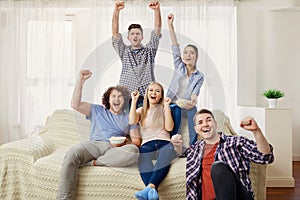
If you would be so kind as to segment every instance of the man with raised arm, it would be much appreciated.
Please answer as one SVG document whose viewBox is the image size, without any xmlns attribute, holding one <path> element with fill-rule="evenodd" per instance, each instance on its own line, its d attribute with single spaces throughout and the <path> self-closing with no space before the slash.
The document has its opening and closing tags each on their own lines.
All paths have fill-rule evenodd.
<svg viewBox="0 0 300 200">
<path fill-rule="evenodd" d="M 155 59 L 159 43 L 159 39 L 161 38 L 161 27 L 162 23 L 161 21 L 160 2 L 153 0 L 149 1 L 149 7 L 154 10 L 154 30 L 151 32 L 150 41 L 145 45 L 142 44 L 143 36 L 143 30 L 140 24 L 131 24 L 128 28 L 128 33 L 127 38 L 131 45 L 125 45 L 122 36 L 119 32 L 119 16 L 120 12 L 125 6 L 125 1 L 116 1 L 112 21 L 112 33 L 113 35 L 112 40 L 113 46 L 120 58 L 122 63 L 122 69 L 119 84 L 126 86 L 129 90 L 131 92 L 138 90 L 140 94 L 140 97 L 137 103 L 137 107 L 140 107 L 143 103 L 143 98 L 145 94 L 146 89 L 150 83 L 155 81 L 154 73 Z"/>
<path fill-rule="evenodd" d="M 138 125 L 129 125 L 129 120 L 128 115 L 123 110 L 128 107 L 129 97 L 129 90 L 123 86 L 118 85 L 107 89 L 102 98 L 102 105 L 88 103 L 81 100 L 83 86 L 86 80 L 91 77 L 92 73 L 88 70 L 81 70 L 73 94 L 71 104 L 72 108 L 85 115 L 87 119 L 91 121 L 90 141 L 84 141 L 71 147 L 65 155 L 61 169 L 59 184 L 59 190 L 57 195 L 57 199 L 75 199 L 75 195 L 77 180 L 77 175 L 79 167 L 98 165 L 114 167 L 121 167 L 131 165 L 138 160 L 139 151 L 139 147 L 141 143 Z M 130 136 L 131 140 L 131 144 L 126 144 L 126 141 L 122 144 L 115 145 L 110 143 L 109 138 L 116 136 L 123 136 L 125 137 Z"/>
<path fill-rule="evenodd" d="M 197 199 L 207 200 L 215 199 L 220 200 L 254 200 L 254 193 L 251 186 L 251 181 L 249 176 L 250 170 L 250 162 L 262 164 L 271 164 L 274 160 L 273 147 L 268 142 L 254 118 L 248 116 L 241 121 L 240 126 L 244 129 L 252 132 L 254 136 L 255 141 L 246 138 L 242 136 L 228 136 L 223 133 L 217 133 L 217 123 L 212 112 L 206 109 L 202 109 L 194 115 L 195 132 L 203 138 L 190 146 L 187 151 L 186 178 L 186 200 L 199 200 Z M 182 139 L 181 135 L 173 135 L 172 140 L 175 149 L 179 154 L 182 150 Z"/>
</svg>

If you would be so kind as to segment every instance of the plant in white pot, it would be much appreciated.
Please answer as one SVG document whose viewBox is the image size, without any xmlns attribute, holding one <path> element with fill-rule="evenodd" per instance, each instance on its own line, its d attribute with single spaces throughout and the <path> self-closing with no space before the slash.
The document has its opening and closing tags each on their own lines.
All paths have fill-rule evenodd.
<svg viewBox="0 0 300 200">
<path fill-rule="evenodd" d="M 269 108 L 275 108 L 277 107 L 277 103 L 278 99 L 284 97 L 284 93 L 280 90 L 274 89 L 267 89 L 269 90 L 265 90 L 263 94 L 267 99 L 269 104 Z"/>
</svg>

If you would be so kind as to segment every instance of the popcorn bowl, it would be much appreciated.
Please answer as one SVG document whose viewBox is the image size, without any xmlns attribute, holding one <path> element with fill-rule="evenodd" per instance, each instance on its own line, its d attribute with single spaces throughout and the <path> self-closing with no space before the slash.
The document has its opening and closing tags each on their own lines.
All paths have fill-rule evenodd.
<svg viewBox="0 0 300 200">
<path fill-rule="evenodd" d="M 109 139 L 111 144 L 121 144 L 125 142 L 126 137 L 122 136 L 124 137 L 115 136 L 113 136 Z"/>
</svg>

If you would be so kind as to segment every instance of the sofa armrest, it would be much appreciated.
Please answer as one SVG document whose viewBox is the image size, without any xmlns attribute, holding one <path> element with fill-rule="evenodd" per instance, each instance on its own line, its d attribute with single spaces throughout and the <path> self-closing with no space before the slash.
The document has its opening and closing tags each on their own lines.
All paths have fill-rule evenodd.
<svg viewBox="0 0 300 200">
<path fill-rule="evenodd" d="M 50 154 L 54 151 L 53 145 L 45 140 L 39 136 L 27 138 L 7 143 L 0 146 L 0 195 L 0 199 L 32 199 L 25 195 L 32 194 L 32 183 L 34 183 L 35 177 L 34 175 L 35 173 L 33 166 L 37 160 Z"/>
<path fill-rule="evenodd" d="M 54 145 L 49 142 L 48 142 L 41 137 L 40 136 L 37 136 L 33 137 L 27 138 L 7 143 L 0 146 L 0 154 L 1 160 L 5 159 L 9 160 L 14 159 L 21 159 L 27 162 L 33 163 L 40 158 L 46 156 L 50 154 L 54 151 Z"/>
<path fill-rule="evenodd" d="M 254 191 L 255 199 L 258 200 L 265 200 L 266 198 L 266 171 L 267 165 L 258 164 L 253 162 L 251 162 L 250 171 L 250 177 L 252 184 L 252 188 Z"/>
</svg>

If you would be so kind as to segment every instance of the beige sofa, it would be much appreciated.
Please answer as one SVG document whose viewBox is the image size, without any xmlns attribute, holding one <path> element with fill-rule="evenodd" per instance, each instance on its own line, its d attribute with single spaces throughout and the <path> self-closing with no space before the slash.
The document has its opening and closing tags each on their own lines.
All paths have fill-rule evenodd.
<svg viewBox="0 0 300 200">
<path fill-rule="evenodd" d="M 45 125 L 37 136 L 32 137 L 4 144 L 0 148 L 0 199 L 13 200 L 17 199 L 32 200 L 41 200 L 39 199 L 51 200 L 55 199 L 58 188 L 58 182 L 60 169 L 65 152 L 74 144 L 83 140 L 87 140 L 89 135 L 89 121 L 82 115 L 72 110 L 62 109 L 64 110 L 56 110 L 47 120 Z M 83 167 L 79 171 L 76 199 L 88 200 L 97 199 L 135 199 L 133 193 L 144 188 L 143 183 L 135 166 L 123 168 L 116 168 L 98 166 L 94 167 Z M 168 174 L 159 188 L 160 200 L 181 200 L 185 199 L 185 158 L 179 158 L 174 161 Z M 265 200 L 265 179 L 266 175 L 265 166 L 253 165 L 251 172 L 252 181 L 256 196 L 258 200 Z"/>
</svg>

